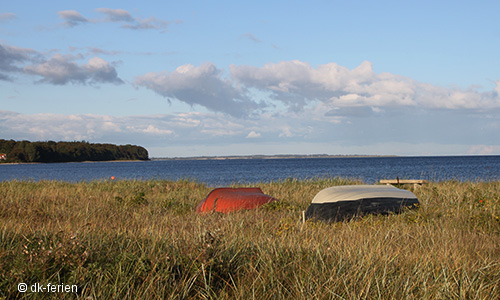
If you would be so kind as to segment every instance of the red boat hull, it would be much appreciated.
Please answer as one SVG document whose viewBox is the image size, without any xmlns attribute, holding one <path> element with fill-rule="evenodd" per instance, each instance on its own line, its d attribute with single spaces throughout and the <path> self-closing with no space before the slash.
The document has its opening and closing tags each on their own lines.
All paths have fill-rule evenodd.
<svg viewBox="0 0 500 300">
<path fill-rule="evenodd" d="M 208 196 L 196 207 L 196 212 L 200 213 L 217 212 L 226 213 L 241 210 L 246 210 L 258 208 L 264 204 L 275 201 L 277 201 L 277 199 L 263 193 L 260 188 L 216 188 L 210 192 Z"/>
</svg>

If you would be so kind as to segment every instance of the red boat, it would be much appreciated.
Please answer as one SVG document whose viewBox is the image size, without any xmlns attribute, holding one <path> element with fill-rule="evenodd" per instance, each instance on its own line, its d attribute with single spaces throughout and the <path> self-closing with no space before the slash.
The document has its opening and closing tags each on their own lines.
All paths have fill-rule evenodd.
<svg viewBox="0 0 500 300">
<path fill-rule="evenodd" d="M 196 212 L 200 213 L 213 212 L 217 212 L 226 213 L 241 210 L 246 210 L 258 208 L 264 204 L 275 201 L 277 201 L 277 199 L 263 193 L 260 188 L 216 188 L 210 192 L 208 196 L 196 207 Z"/>
</svg>

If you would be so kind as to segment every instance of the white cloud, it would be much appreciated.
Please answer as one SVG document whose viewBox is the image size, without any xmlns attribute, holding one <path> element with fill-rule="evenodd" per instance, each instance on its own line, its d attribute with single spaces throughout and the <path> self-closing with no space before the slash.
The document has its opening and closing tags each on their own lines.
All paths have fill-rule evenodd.
<svg viewBox="0 0 500 300">
<path fill-rule="evenodd" d="M 59 11 L 57 15 L 65 21 L 61 25 L 68 27 L 73 27 L 88 23 L 120 23 L 122 28 L 138 30 L 141 29 L 153 29 L 165 31 L 169 25 L 173 23 L 178 24 L 183 22 L 179 20 L 171 21 L 162 20 L 154 17 L 144 18 L 135 17 L 129 12 L 123 9 L 98 8 L 94 10 L 103 15 L 103 18 L 96 18 L 90 19 L 85 17 L 76 10 L 71 10 Z"/>
<path fill-rule="evenodd" d="M 251 131 L 251 133 L 250 131 L 246 137 L 247 138 L 258 138 L 262 135 L 260 133 L 253 131 Z"/>
<path fill-rule="evenodd" d="M 132 131 L 141 132 L 148 134 L 157 135 L 170 135 L 174 134 L 174 131 L 167 129 L 161 129 L 155 126 L 150 124 L 145 128 L 142 126 L 129 126 L 126 128 Z"/>
<path fill-rule="evenodd" d="M 169 99 L 176 99 L 191 105 L 201 105 L 213 111 L 226 113 L 235 116 L 244 116 L 251 112 L 259 107 L 257 103 L 251 100 L 246 93 L 246 90 L 234 85 L 232 82 L 222 77 L 222 71 L 216 68 L 214 64 L 210 63 L 206 63 L 196 67 L 190 64 L 181 66 L 172 72 L 150 73 L 136 77 L 135 84 L 139 86 L 143 86 Z"/>
<path fill-rule="evenodd" d="M 13 80 L 9 74 L 19 73 L 22 72 L 22 65 L 26 63 L 39 61 L 41 55 L 35 51 L 31 49 L 22 48 L 6 45 L 0 44 L 0 80 Z"/>
<path fill-rule="evenodd" d="M 130 13 L 123 9 L 119 9 L 101 8 L 97 8 L 96 11 L 102 13 L 106 15 L 106 21 L 113 22 L 133 22 L 135 21 L 131 14 Z"/>
<path fill-rule="evenodd" d="M 89 23 L 89 20 L 81 15 L 80 13 L 74 10 L 67 10 L 63 11 L 59 11 L 58 13 L 59 17 L 63 19 L 64 20 L 63 25 L 67 27 L 72 27 L 83 24 L 88 23 Z"/>
<path fill-rule="evenodd" d="M 119 78 L 116 70 L 112 63 L 98 57 L 93 57 L 89 59 L 87 63 L 79 64 L 75 62 L 84 56 L 80 54 L 74 55 L 65 55 L 58 53 L 54 54 L 51 58 L 46 58 L 43 54 L 31 49 L 22 48 L 0 44 L 0 80 L 4 80 L 13 81 L 12 74 L 25 74 L 34 75 L 42 77 L 38 82 L 48 83 L 56 85 L 63 85 L 68 83 L 89 84 L 109 83 L 120 84 L 124 84 L 123 80 Z"/>
<path fill-rule="evenodd" d="M 69 83 L 91 84 L 98 83 L 109 83 L 120 84 L 125 83 L 118 76 L 115 68 L 108 62 L 98 57 L 94 57 L 89 60 L 87 64 L 79 65 L 73 61 L 77 58 L 73 57 L 75 56 L 56 54 L 43 63 L 25 66 L 24 71 L 29 74 L 37 75 L 43 77 L 39 82 L 49 83 L 57 85 L 63 85 Z"/>
</svg>

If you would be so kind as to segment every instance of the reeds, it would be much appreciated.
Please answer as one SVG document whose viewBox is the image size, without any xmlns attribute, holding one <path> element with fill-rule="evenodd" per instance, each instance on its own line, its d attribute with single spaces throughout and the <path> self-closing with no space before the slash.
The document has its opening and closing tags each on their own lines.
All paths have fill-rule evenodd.
<svg viewBox="0 0 500 300">
<path fill-rule="evenodd" d="M 174 182 L 161 180 L 135 181 L 98 181 L 74 183 L 51 181 L 34 182 L 12 181 L 0 183 L 0 299 L 229 299 L 500 299 L 500 182 L 434 182 L 413 191 L 421 201 L 419 209 L 388 216 L 370 216 L 340 223 L 329 224 L 309 222 L 302 224 L 301 215 L 317 192 L 329 186 L 361 183 L 353 180 L 334 178 L 320 178 L 301 181 L 293 179 L 257 184 L 266 193 L 282 201 L 256 210 L 226 214 L 197 215 L 193 209 L 212 190 L 205 185 L 187 180 Z M 22 282 L 29 285 L 34 283 L 75 284 L 79 287 L 77 294 L 18 292 L 17 285 Z"/>
</svg>

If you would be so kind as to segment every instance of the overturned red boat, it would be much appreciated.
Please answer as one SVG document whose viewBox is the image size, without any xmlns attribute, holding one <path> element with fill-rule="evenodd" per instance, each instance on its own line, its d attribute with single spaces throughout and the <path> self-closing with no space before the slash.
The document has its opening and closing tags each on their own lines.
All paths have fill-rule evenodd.
<svg viewBox="0 0 500 300">
<path fill-rule="evenodd" d="M 216 188 L 210 192 L 208 196 L 196 207 L 196 212 L 200 213 L 213 212 L 217 212 L 226 213 L 241 210 L 246 210 L 258 208 L 264 204 L 278 200 L 271 196 L 264 194 L 260 188 Z"/>
</svg>

